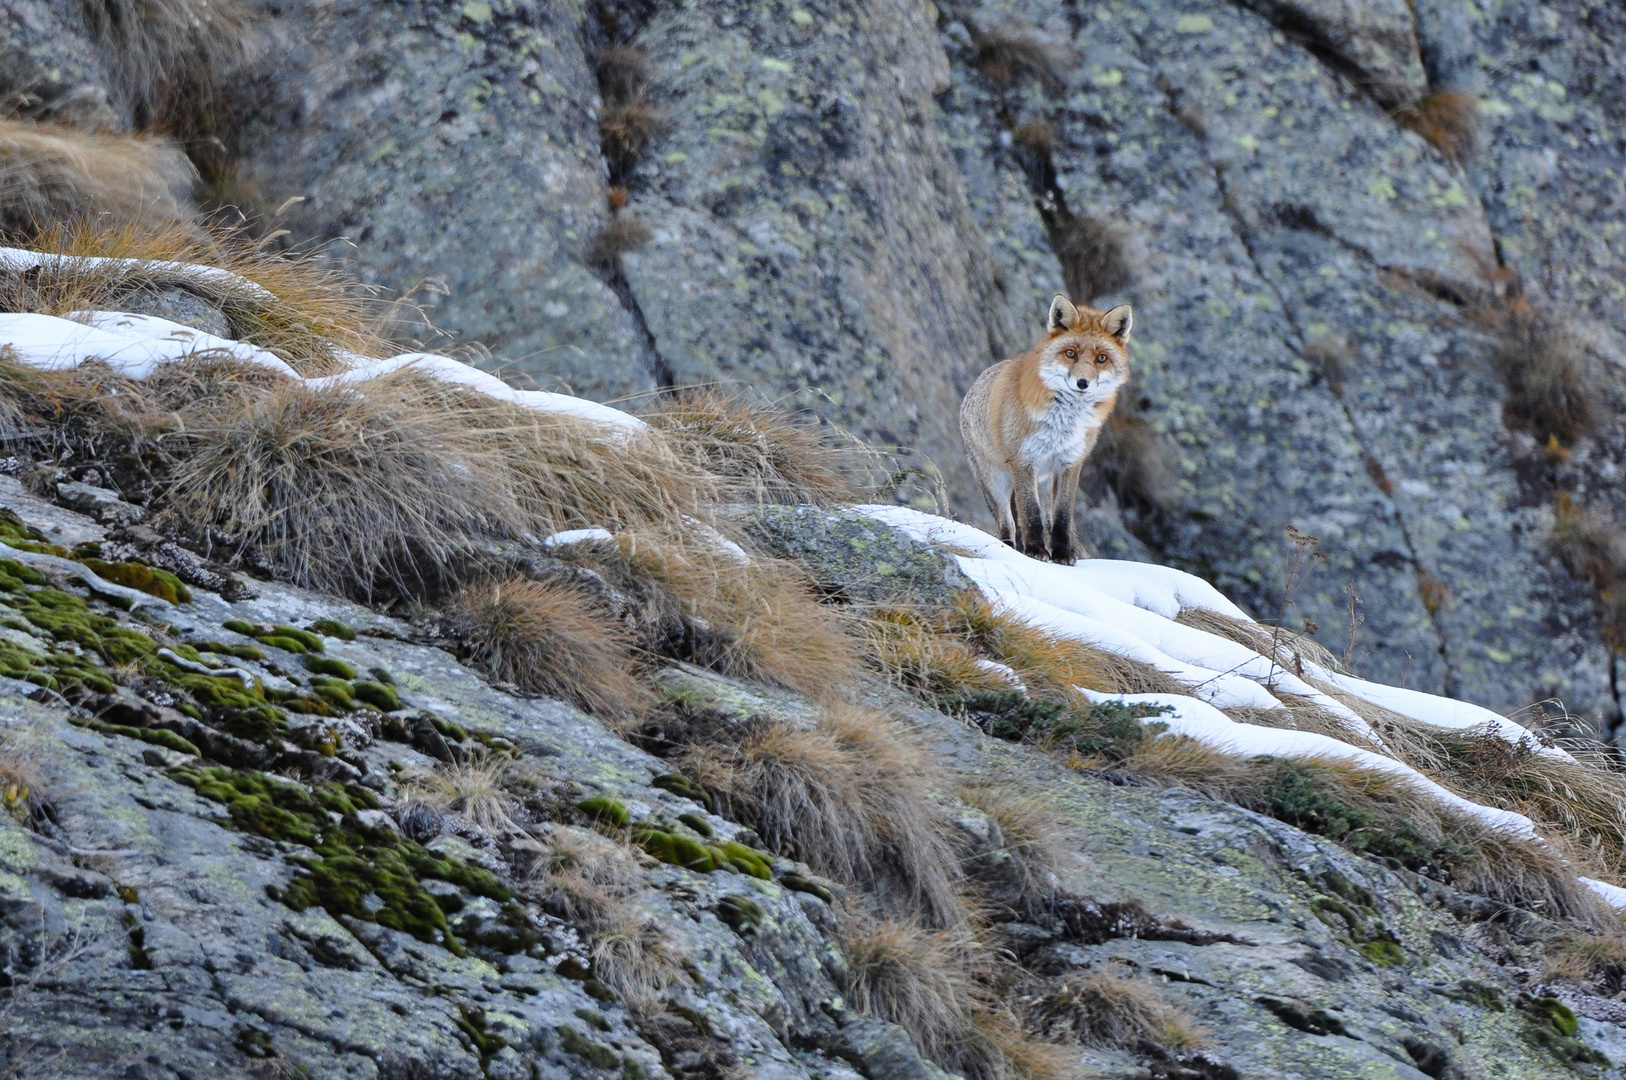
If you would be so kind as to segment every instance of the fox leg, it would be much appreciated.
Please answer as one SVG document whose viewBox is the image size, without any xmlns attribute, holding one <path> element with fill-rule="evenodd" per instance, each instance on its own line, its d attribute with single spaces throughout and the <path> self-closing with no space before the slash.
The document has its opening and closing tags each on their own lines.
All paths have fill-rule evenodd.
<svg viewBox="0 0 1626 1080">
<path fill-rule="evenodd" d="M 1079 460 L 1056 478 L 1053 498 L 1051 504 L 1049 547 L 1052 561 L 1070 566 L 1075 560 L 1075 534 L 1074 511 L 1083 459 Z"/>
<path fill-rule="evenodd" d="M 1047 559 L 1045 521 L 1039 497 L 1036 477 L 1031 469 L 1019 464 L 1012 469 L 1013 493 L 1019 549 L 1032 558 Z"/>
<path fill-rule="evenodd" d="M 1008 546 L 1016 546 L 1016 527 L 1012 500 L 1013 488 L 1011 474 L 1003 469 L 994 469 L 987 476 L 978 476 L 987 502 L 996 521 L 999 539 Z"/>
</svg>

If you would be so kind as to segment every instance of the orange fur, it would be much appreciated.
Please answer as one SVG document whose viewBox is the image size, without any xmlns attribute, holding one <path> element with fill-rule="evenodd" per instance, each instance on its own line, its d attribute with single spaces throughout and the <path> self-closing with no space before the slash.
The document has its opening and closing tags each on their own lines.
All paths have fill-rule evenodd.
<svg viewBox="0 0 1626 1080">
<path fill-rule="evenodd" d="M 1129 374 L 1127 345 L 1134 318 L 1128 304 L 1104 312 L 1076 307 L 1059 295 L 1051 303 L 1047 336 L 1026 353 L 991 366 L 975 381 L 961 408 L 961 427 L 970 463 L 999 526 L 1001 538 L 1032 556 L 1071 564 L 1075 554 L 1072 512 L 1082 468 Z"/>
</svg>

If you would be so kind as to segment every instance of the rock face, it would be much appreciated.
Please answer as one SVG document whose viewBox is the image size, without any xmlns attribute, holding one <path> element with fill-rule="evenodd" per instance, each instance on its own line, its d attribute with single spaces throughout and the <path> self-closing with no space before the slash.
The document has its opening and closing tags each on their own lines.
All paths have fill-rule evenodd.
<svg viewBox="0 0 1626 1080">
<path fill-rule="evenodd" d="M 490 364 L 599 397 L 718 379 L 810 406 L 939 474 L 959 511 L 981 516 L 954 422 L 959 395 L 982 367 L 1031 343 L 1049 295 L 1069 282 L 1100 282 L 1098 302 L 1133 301 L 1138 390 L 1122 407 L 1161 442 L 1169 476 L 1157 505 L 1112 496 L 1085 514 L 1087 534 L 1110 555 L 1166 560 L 1206 576 L 1261 616 L 1307 622 L 1363 675 L 1459 695 L 1507 712 L 1554 695 L 1594 721 L 1616 722 L 1616 657 L 1595 617 L 1597 582 L 1578 582 L 1549 548 L 1559 492 L 1605 517 L 1626 518 L 1619 371 L 1626 354 L 1626 249 L 1621 248 L 1625 14 L 1608 0 L 1444 2 L 1321 0 L 1065 5 L 1049 0 L 994 0 L 979 7 L 882 0 L 859 5 L 601 4 L 588 9 L 523 0 L 340 6 L 301 1 L 263 6 L 260 74 L 243 82 L 235 170 L 268 208 L 302 196 L 280 219 L 294 241 L 330 241 L 366 280 L 411 297 L 445 331 L 490 353 Z M 136 122 L 88 32 L 58 6 L 11 0 L 10 49 L 50 76 L 49 101 L 107 102 L 126 128 Z M 591 59 L 612 40 L 645 51 L 652 143 L 611 190 L 597 125 L 605 109 Z M 1509 387 L 1509 328 L 1591 374 L 1594 428 L 1553 440 Z M 651 235 L 605 261 L 594 244 L 618 201 Z M 1289 525 L 1318 538 L 1321 560 L 1286 591 Z M 1114 243 L 1088 244 L 1087 223 L 1109 222 Z"/>
<path fill-rule="evenodd" d="M 118 703 L 71 710 L 54 690 L 0 678 L 0 736 L 8 769 L 27 765 L 30 789 L 0 816 L 0 968 L 6 976 L 0 1059 L 13 1074 L 182 1078 L 276 1069 L 325 1077 L 612 1078 L 749 1076 L 837 1080 L 950 1080 L 900 1027 L 854 1013 L 830 895 L 801 865 L 763 853 L 766 877 L 731 866 L 704 873 L 643 858 L 629 882 L 633 931 L 658 938 L 660 980 L 609 988 L 614 966 L 581 925 L 540 904 L 514 854 L 559 843 L 616 845 L 567 817 L 590 809 L 605 831 L 689 828 L 717 843 L 761 841 L 680 791 L 668 767 L 568 706 L 495 688 L 443 651 L 411 642 L 412 627 L 346 602 L 263 582 L 254 598 L 230 603 L 209 592 L 161 611 L 165 640 L 197 642 L 221 683 L 244 671 L 267 687 L 291 688 L 366 671 L 375 710 L 287 718 L 330 743 L 299 760 L 314 777 L 305 787 L 215 763 L 256 743 L 216 731 L 205 763 L 165 728 L 122 726 Z M 1559 932 L 1543 920 L 1351 854 L 1280 823 L 1187 793 L 1121 785 L 1122 777 L 1071 771 L 1032 749 L 988 739 L 959 720 L 888 699 L 958 783 L 1001 782 L 1044 792 L 1067 837 L 1050 925 L 1004 920 L 992 929 L 1005 953 L 1039 979 L 1123 973 L 1178 1002 L 1207 1034 L 1203 1050 L 1160 1051 L 1161 1076 L 1546 1077 L 1569 1075 L 1621 1040 L 1619 1001 L 1577 998 L 1562 1035 L 1521 971 L 1524 946 Z M 414 803 L 403 779 L 443 759 L 449 741 L 499 754 L 532 791 L 507 824 Z M 689 705 L 729 722 L 806 726 L 810 703 L 683 666 L 660 679 Z M 1011 858 L 995 819 L 960 805 L 962 846 L 977 866 Z M 0 490 L 5 507 L 64 534 L 72 515 Z M 1073 1049 L 1085 1070 L 1141 1076 L 1127 1052 Z M 154 626 L 92 603 L 100 633 L 153 634 Z M 30 587 L 2 564 L 7 610 L 25 610 Z M 415 889 L 444 911 L 444 931 L 412 919 Z M 42 651 L 58 646 L 8 625 L 4 645 Z M 835 530 L 833 567 L 891 555 L 840 556 L 849 540 Z M 404 879 L 380 851 L 412 863 Z"/>
</svg>

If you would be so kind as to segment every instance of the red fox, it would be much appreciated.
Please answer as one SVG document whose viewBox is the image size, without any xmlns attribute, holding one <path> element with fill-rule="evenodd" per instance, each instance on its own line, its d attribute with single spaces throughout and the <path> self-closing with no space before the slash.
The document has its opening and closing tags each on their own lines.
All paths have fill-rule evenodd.
<svg viewBox="0 0 1626 1080">
<path fill-rule="evenodd" d="M 1132 307 L 1123 304 L 1103 313 L 1088 307 L 1079 308 L 1058 294 L 1048 310 L 1048 335 L 1026 354 L 994 364 L 980 375 L 967 394 L 960 410 L 960 424 L 970 463 L 995 518 L 1001 539 L 1033 557 L 1071 565 L 1075 558 L 1073 510 L 1081 469 L 1129 376 L 1127 347 L 1133 323 Z"/>
</svg>

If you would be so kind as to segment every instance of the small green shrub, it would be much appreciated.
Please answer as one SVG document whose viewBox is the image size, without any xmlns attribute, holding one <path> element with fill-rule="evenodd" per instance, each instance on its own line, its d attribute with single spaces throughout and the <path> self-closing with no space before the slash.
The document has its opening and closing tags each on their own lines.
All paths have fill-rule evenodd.
<svg viewBox="0 0 1626 1080">
<path fill-rule="evenodd" d="M 577 803 L 577 808 L 590 818 L 624 828 L 630 821 L 630 814 L 626 806 L 618 801 L 603 796 L 595 796 L 583 800 Z"/>
</svg>

